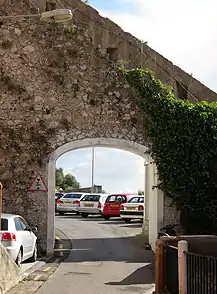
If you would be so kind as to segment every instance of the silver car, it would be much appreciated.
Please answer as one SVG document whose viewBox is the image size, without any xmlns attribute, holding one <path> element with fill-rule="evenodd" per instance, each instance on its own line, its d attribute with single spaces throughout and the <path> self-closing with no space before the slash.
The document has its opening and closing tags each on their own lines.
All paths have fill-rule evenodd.
<svg viewBox="0 0 217 294">
<path fill-rule="evenodd" d="M 27 223 L 22 217 L 18 215 L 8 214 L 3 213 L 1 216 L 1 222 L 0 239 L 2 244 L 5 248 L 13 260 L 20 266 L 22 261 L 29 259 L 30 262 L 35 262 L 37 258 L 37 238 L 34 233 L 38 228 L 31 228 Z"/>
<path fill-rule="evenodd" d="M 76 192 L 69 192 L 71 193 L 67 193 L 59 199 L 57 201 L 57 205 L 56 209 L 59 214 L 60 215 L 64 215 L 65 213 L 69 213 L 74 212 L 77 214 L 79 214 L 78 209 L 80 201 L 81 198 L 88 193 Z"/>
</svg>

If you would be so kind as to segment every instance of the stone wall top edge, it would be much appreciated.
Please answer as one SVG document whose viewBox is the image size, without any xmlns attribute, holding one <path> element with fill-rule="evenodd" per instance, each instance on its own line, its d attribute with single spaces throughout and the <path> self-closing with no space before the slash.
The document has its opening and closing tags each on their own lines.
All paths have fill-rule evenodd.
<svg viewBox="0 0 217 294">
<path fill-rule="evenodd" d="M 204 88 L 205 92 L 209 95 L 213 97 L 213 95 L 217 101 L 217 93 L 209 88 L 204 84 L 200 81 L 195 78 L 190 74 L 185 71 L 176 65 L 167 58 L 162 55 L 149 46 L 147 44 L 143 43 L 143 48 L 144 52 L 148 51 L 153 54 L 157 54 L 158 62 L 159 60 L 161 64 L 163 64 L 170 69 L 170 73 L 179 81 L 185 80 L 190 81 L 195 83 L 195 87 L 199 86 L 200 88 Z M 117 24 L 108 18 L 107 17 L 103 17 L 96 9 L 89 5 L 84 4 L 86 3 L 81 3 L 81 7 L 83 8 L 83 11 L 87 12 L 87 16 L 88 15 L 94 14 L 97 18 L 105 20 L 104 21 L 105 27 L 112 27 L 115 32 L 120 34 L 120 36 L 124 36 L 129 41 L 127 42 L 132 42 L 136 45 L 137 45 L 142 42 L 141 41 L 130 33 L 126 31 L 125 31 Z"/>
</svg>

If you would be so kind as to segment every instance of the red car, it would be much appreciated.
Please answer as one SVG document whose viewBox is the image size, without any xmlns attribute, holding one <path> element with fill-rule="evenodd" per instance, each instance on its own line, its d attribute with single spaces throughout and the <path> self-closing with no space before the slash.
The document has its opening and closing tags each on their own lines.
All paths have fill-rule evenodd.
<svg viewBox="0 0 217 294">
<path fill-rule="evenodd" d="M 102 214 L 105 220 L 109 220 L 111 216 L 112 217 L 119 217 L 120 215 L 120 208 L 121 204 L 125 203 L 130 199 L 135 196 L 134 194 L 122 193 L 124 194 L 121 193 L 117 194 L 111 194 L 108 196 L 107 197 L 103 206 L 101 210 L 101 214 Z"/>
</svg>

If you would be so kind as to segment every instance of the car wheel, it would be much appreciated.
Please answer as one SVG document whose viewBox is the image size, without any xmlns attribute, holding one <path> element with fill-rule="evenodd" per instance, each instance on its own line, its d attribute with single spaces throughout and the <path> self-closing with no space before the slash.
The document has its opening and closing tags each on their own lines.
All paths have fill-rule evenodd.
<svg viewBox="0 0 217 294">
<path fill-rule="evenodd" d="M 62 216 L 66 213 L 64 212 L 59 212 L 59 215 Z"/>
<path fill-rule="evenodd" d="M 22 254 L 21 247 L 20 249 L 17 256 L 16 261 L 15 261 L 18 267 L 20 268 L 21 267 L 22 259 Z"/>
<path fill-rule="evenodd" d="M 110 221 L 110 217 L 108 216 L 104 216 L 104 219 L 108 221 L 109 219 Z"/>
<path fill-rule="evenodd" d="M 32 256 L 29 260 L 29 262 L 36 262 L 37 258 L 37 244 L 35 244 L 35 246 L 34 251 Z"/>
<path fill-rule="evenodd" d="M 81 213 L 82 218 L 87 218 L 88 216 L 88 214 L 86 213 Z"/>
<path fill-rule="evenodd" d="M 131 221 L 131 219 L 127 218 L 126 218 L 123 220 L 127 223 L 130 223 Z"/>
</svg>

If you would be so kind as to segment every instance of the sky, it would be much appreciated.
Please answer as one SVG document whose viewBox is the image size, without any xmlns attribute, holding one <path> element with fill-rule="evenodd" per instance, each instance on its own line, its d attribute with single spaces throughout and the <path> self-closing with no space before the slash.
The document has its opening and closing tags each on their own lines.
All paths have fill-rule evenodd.
<svg viewBox="0 0 217 294">
<path fill-rule="evenodd" d="M 98 10 L 101 15 L 109 18 L 120 26 L 126 31 L 143 41 L 147 41 L 149 46 L 167 58 L 197 79 L 216 92 L 217 92 L 217 19 L 216 15 L 217 11 L 217 0 L 150 0 L 89 0 L 89 4 Z M 144 189 L 144 176 L 143 159 L 133 154 L 120 150 L 101 148 L 96 148 L 95 183 L 103 186 L 107 192 L 135 192 L 139 189 Z M 69 152 L 58 159 L 57 166 L 63 167 L 66 173 L 70 172 L 74 174 L 83 187 L 91 185 L 91 149 L 81 149 L 75 151 Z"/>
<path fill-rule="evenodd" d="M 102 148 L 96 147 L 94 150 L 94 184 L 98 185 L 102 185 L 104 190 L 108 193 L 133 192 L 138 192 L 138 189 L 144 190 L 144 161 L 141 157 L 130 152 L 127 152 L 119 149 L 107 148 Z M 92 148 L 82 148 L 84 149 L 79 149 L 66 153 L 59 158 L 57 162 L 57 167 L 64 167 L 64 172 L 73 174 L 83 187 L 91 186 L 92 180 Z"/>
</svg>

